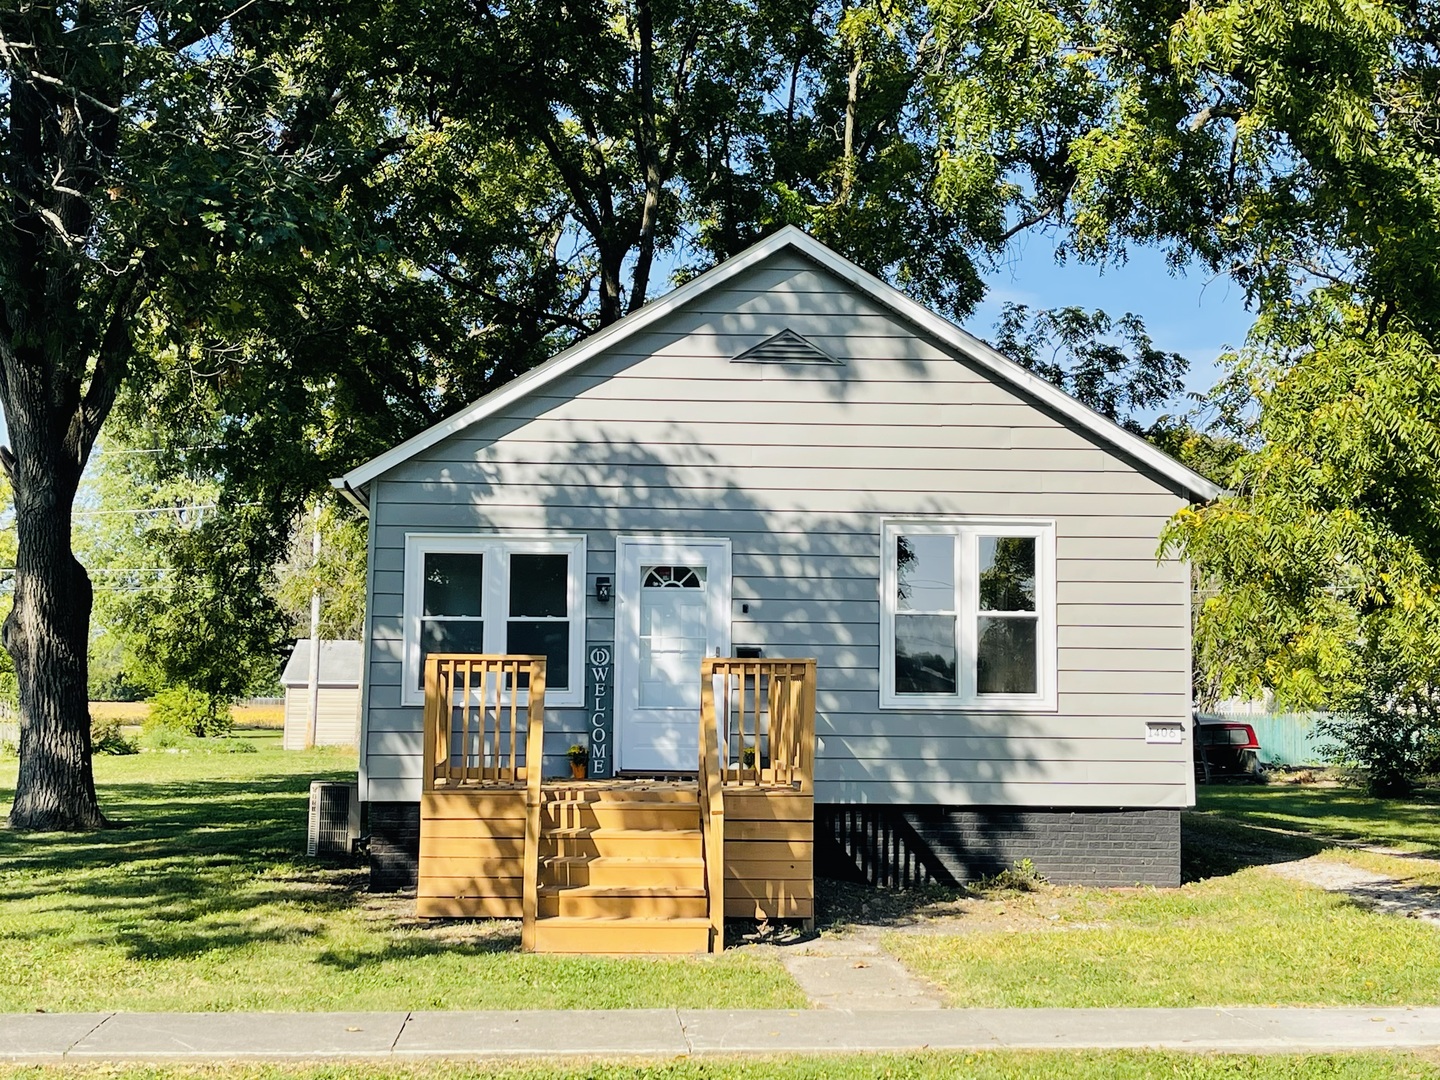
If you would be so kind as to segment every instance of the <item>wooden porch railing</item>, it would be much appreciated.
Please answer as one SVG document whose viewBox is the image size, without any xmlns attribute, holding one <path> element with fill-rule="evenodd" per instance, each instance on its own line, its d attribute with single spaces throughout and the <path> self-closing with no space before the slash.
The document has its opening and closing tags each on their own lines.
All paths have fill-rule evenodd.
<svg viewBox="0 0 1440 1080">
<path fill-rule="evenodd" d="M 532 770 L 527 765 L 540 759 L 530 756 L 529 734 L 540 729 L 543 720 L 546 659 L 542 656 L 445 654 L 426 657 L 424 723 L 427 751 L 425 791 L 471 785 L 520 785 Z M 524 708 L 527 741 L 524 763 L 518 754 L 521 708 L 516 687 L 528 685 L 528 704 Z"/>
<path fill-rule="evenodd" d="M 707 880 L 707 898 L 711 927 L 711 952 L 721 952 L 724 942 L 724 835 L 725 825 L 724 796 L 726 790 L 788 787 L 805 794 L 813 794 L 815 738 L 815 660 L 707 658 L 702 661 L 699 775 L 700 816 Z"/>
<path fill-rule="evenodd" d="M 474 789 L 484 786 L 517 788 L 523 783 L 526 794 L 522 908 L 522 948 L 533 950 L 537 911 L 546 657 L 529 655 L 442 654 L 426 657 L 424 726 L 427 750 L 424 791 Z M 526 690 L 524 764 L 519 757 L 519 698 L 523 681 Z"/>
<path fill-rule="evenodd" d="M 713 696 L 718 733 L 721 774 L 725 786 L 792 786 L 803 793 L 813 792 L 815 737 L 815 660 L 714 658 L 702 662 L 702 710 L 706 690 Z"/>
</svg>

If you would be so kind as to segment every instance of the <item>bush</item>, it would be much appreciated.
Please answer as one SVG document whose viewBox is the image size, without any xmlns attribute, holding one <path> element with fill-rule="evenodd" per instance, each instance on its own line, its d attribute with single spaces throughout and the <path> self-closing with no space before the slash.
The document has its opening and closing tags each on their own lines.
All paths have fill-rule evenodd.
<svg viewBox="0 0 1440 1080">
<path fill-rule="evenodd" d="M 149 713 L 142 727 L 143 733 L 148 736 L 162 732 L 205 738 L 227 735 L 233 730 L 234 724 L 230 699 L 214 696 L 185 686 L 178 686 L 161 691 L 152 697 L 149 704 Z"/>
<path fill-rule="evenodd" d="M 1436 750 L 1437 733 L 1430 719 L 1395 710 L 1383 709 L 1365 712 L 1349 711 L 1332 715 L 1318 722 L 1317 729 L 1334 743 L 1327 756 L 1331 762 L 1354 774 L 1369 794 L 1378 797 L 1402 797 L 1413 793 L 1419 777 L 1432 769 Z"/>
<path fill-rule="evenodd" d="M 1419 777 L 1433 771 L 1440 756 L 1440 687 L 1426 678 L 1406 678 L 1383 665 L 1375 665 L 1344 707 L 1317 722 L 1317 732 L 1333 741 L 1327 756 L 1332 763 L 1357 774 L 1369 794 L 1379 797 L 1400 797 L 1412 793 Z"/>
<path fill-rule="evenodd" d="M 123 734 L 119 721 L 112 719 L 99 721 L 92 719 L 91 726 L 92 753 L 116 756 L 124 756 L 138 753 L 140 748 L 136 742 Z"/>
<path fill-rule="evenodd" d="M 1004 891 L 1027 892 L 1036 891 L 1047 881 L 1037 870 L 1032 861 L 1027 858 L 1015 862 L 1008 868 L 991 877 L 983 878 L 975 884 L 978 891 Z"/>
<path fill-rule="evenodd" d="M 142 734 L 141 741 L 145 750 L 157 752 L 214 754 L 242 754 L 257 753 L 258 749 L 252 741 L 244 738 L 220 737 L 199 737 L 161 728 Z"/>
</svg>

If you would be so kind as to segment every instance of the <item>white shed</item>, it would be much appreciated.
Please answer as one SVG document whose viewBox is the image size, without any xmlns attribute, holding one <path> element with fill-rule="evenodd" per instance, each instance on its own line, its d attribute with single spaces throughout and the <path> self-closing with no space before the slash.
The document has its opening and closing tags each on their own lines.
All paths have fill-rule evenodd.
<svg viewBox="0 0 1440 1080">
<path fill-rule="evenodd" d="M 362 658 L 361 642 L 345 640 L 322 640 L 320 644 L 319 693 L 317 728 L 314 739 L 315 745 L 357 745 L 359 736 L 360 691 Z M 310 640 L 301 638 L 295 645 L 281 678 L 285 691 L 283 749 L 303 749 L 306 743 L 305 730 L 309 715 L 309 676 Z"/>
</svg>

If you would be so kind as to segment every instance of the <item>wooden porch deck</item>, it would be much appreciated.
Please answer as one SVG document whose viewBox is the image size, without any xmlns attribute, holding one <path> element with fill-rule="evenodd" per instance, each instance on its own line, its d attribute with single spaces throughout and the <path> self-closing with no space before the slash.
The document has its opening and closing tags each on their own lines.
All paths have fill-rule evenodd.
<svg viewBox="0 0 1440 1080">
<path fill-rule="evenodd" d="M 546 779 L 522 763 L 540 760 L 544 719 L 544 658 L 534 656 L 430 656 L 426 670 L 427 766 L 421 812 L 421 841 L 417 913 L 423 917 L 522 917 L 523 947 L 535 951 L 594 952 L 703 952 L 723 949 L 725 917 L 814 919 L 813 852 L 814 660 L 705 659 L 701 668 L 700 756 L 695 780 L 624 778 L 597 780 Z M 519 706 L 509 688 L 529 682 L 522 743 Z"/>
</svg>

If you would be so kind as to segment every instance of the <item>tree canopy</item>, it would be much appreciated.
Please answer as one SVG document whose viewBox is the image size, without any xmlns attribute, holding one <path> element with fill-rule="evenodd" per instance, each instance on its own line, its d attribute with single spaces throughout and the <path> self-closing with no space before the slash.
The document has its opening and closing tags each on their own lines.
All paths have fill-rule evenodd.
<svg viewBox="0 0 1440 1080">
<path fill-rule="evenodd" d="M 1122 260 L 1135 245 L 1164 247 L 1174 267 L 1227 276 L 1243 287 L 1259 318 L 1212 405 L 1224 423 L 1214 434 L 1151 419 L 1177 392 L 1185 360 L 1154 345 L 1135 316 L 1072 309 L 1009 312 L 997 331 L 1001 347 L 1108 415 L 1221 473 L 1235 495 L 1178 517 L 1168 537 L 1205 578 L 1198 637 L 1217 692 L 1267 685 L 1305 702 L 1397 699 L 1436 682 L 1435 468 L 1436 333 L 1440 333 L 1437 12 L 1429 5 L 1330 0 L 1176 0 L 1143 8 L 1092 1 L 948 0 L 903 5 L 827 0 L 524 0 L 441 0 L 423 10 L 393 0 L 39 4 L 23 1 L 0 10 L 0 390 L 12 445 L 0 458 L 14 485 L 17 537 L 15 607 L 5 625 L 24 717 L 17 826 L 99 824 L 88 768 L 84 645 L 93 592 L 68 540 L 81 472 L 113 411 L 128 446 L 153 450 L 155 485 L 186 478 L 214 487 L 214 515 L 163 539 L 179 587 L 147 609 L 171 671 L 199 680 L 208 661 L 190 644 L 273 638 L 290 628 L 276 604 L 275 571 L 292 560 L 296 521 L 332 474 L 400 440 L 785 223 L 796 224 L 956 319 L 970 314 L 984 293 L 982 274 L 1015 235 L 1048 229 L 1063 259 Z"/>
</svg>

